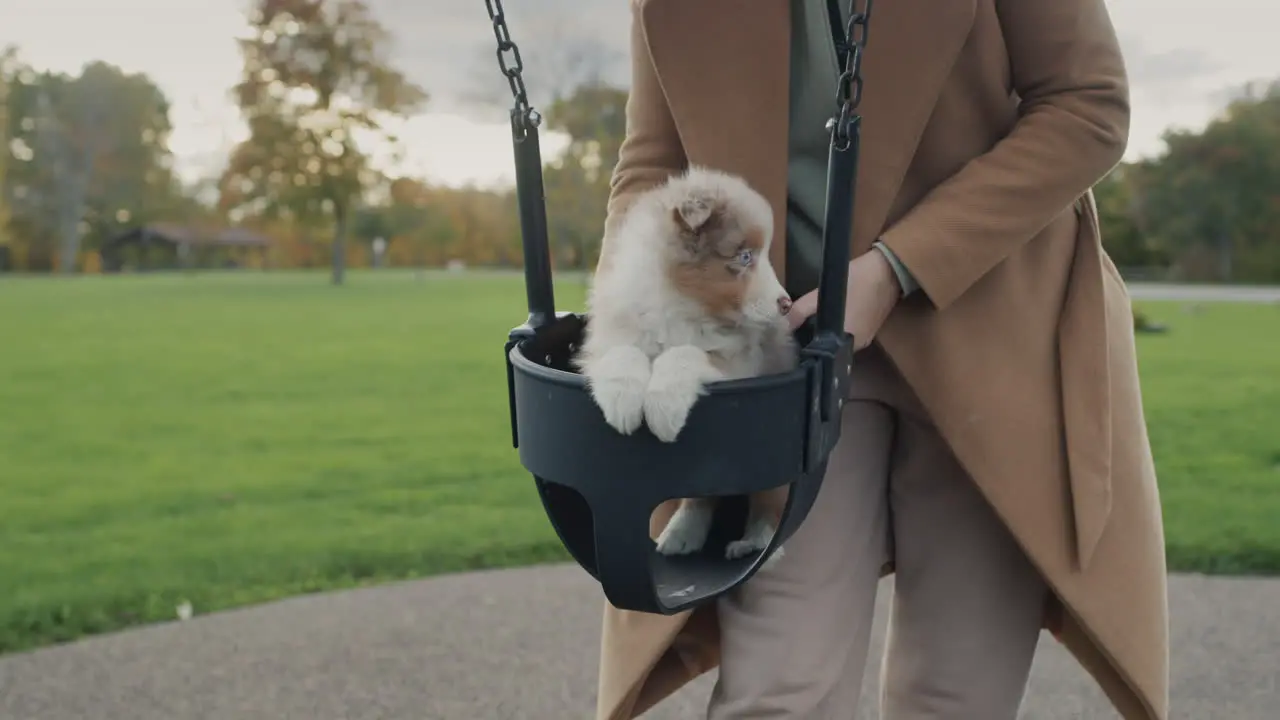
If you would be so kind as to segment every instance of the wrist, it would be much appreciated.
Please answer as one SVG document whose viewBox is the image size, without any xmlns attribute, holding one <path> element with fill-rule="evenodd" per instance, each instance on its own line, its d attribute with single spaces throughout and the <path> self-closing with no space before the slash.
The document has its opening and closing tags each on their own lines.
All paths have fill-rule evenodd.
<svg viewBox="0 0 1280 720">
<path fill-rule="evenodd" d="M 893 251 L 888 248 L 882 241 L 876 241 L 873 246 L 888 262 L 892 268 L 899 294 L 899 297 L 905 297 L 916 291 L 920 287 L 913 276 Z"/>
<path fill-rule="evenodd" d="M 900 279 L 891 261 L 883 252 L 872 252 L 867 254 L 875 270 L 872 276 L 878 295 L 891 299 L 895 302 L 904 294 Z"/>
</svg>

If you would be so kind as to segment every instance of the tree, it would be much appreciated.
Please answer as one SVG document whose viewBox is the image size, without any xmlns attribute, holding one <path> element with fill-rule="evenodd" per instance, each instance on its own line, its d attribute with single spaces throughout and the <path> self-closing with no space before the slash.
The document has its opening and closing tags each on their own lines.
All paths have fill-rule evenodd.
<svg viewBox="0 0 1280 720">
<path fill-rule="evenodd" d="M 1228 281 L 1271 282 L 1280 278 L 1280 175 L 1280 81 L 1261 90 L 1251 89 L 1236 99 L 1201 132 L 1178 131 L 1165 134 L 1167 149 L 1162 155 L 1134 166 L 1138 207 L 1135 219 L 1153 235 L 1154 241 L 1173 255 L 1183 276 Z"/>
<path fill-rule="evenodd" d="M 13 235 L 22 237 L 35 267 L 42 267 L 57 247 L 58 269 L 65 273 L 74 271 L 82 240 L 94 245 L 126 224 L 144 221 L 167 211 L 181 194 L 171 170 L 169 103 L 161 90 L 146 75 L 126 73 L 114 66 L 99 61 L 86 65 L 78 76 L 47 72 L 38 73 L 21 63 L 9 74 L 7 111 L 9 115 L 5 182 Z"/>
<path fill-rule="evenodd" d="M 397 178 L 390 182 L 388 199 L 384 204 L 366 207 L 356 216 L 355 236 L 367 243 L 379 237 L 389 242 L 408 245 L 411 264 L 420 269 L 427 265 L 432 251 L 440 251 L 452 238 L 452 229 L 445 217 L 443 209 L 433 206 L 433 194 L 430 188 L 420 181 L 410 178 Z"/>
<path fill-rule="evenodd" d="M 563 135 L 569 141 L 562 151 L 545 163 L 543 174 L 549 237 L 554 257 L 571 267 L 583 270 L 593 265 L 599 247 L 609 192 L 609 182 L 625 132 L 625 108 L 628 91 L 609 82 L 622 56 L 597 37 L 574 30 L 576 24 L 562 12 L 540 11 L 520 23 L 526 31 L 520 44 L 525 80 L 532 105 L 545 111 L 547 132 Z M 509 84 L 501 75 L 491 47 L 471 67 L 475 77 L 464 99 L 485 110 L 512 104 Z"/>
<path fill-rule="evenodd" d="M 6 47 L 0 54 L 0 273 L 8 270 L 12 261 L 9 228 L 11 217 L 7 171 L 10 155 L 10 140 L 12 133 L 10 126 L 9 99 L 10 78 L 16 64 L 16 48 Z"/>
<path fill-rule="evenodd" d="M 547 128 L 567 134 L 570 140 L 560 155 L 545 168 L 544 181 L 548 207 L 548 229 L 552 245 L 571 268 L 584 269 L 591 267 L 598 252 L 606 212 L 611 174 L 616 165 L 625 130 L 626 91 L 607 85 L 595 83 L 581 86 L 574 93 L 551 104 L 547 112 Z"/>
<path fill-rule="evenodd" d="M 78 85 L 101 123 L 96 139 L 95 153 L 87 176 L 87 190 L 81 215 L 86 243 L 94 248 L 127 227 L 164 219 L 175 220 L 188 214 L 194 202 L 185 194 L 173 170 L 173 155 L 168 144 L 172 129 L 169 101 L 159 87 L 144 75 L 126 75 L 116 68 L 102 63 L 93 63 L 85 68 L 78 80 Z"/>
<path fill-rule="evenodd" d="M 331 223 L 333 283 L 343 283 L 348 225 L 354 205 L 381 176 L 371 165 L 369 149 L 361 141 L 396 143 L 385 127 L 386 118 L 412 114 L 426 102 L 428 94 L 391 66 L 384 54 L 391 40 L 363 0 L 258 0 L 249 15 L 251 34 L 239 42 L 244 62 L 243 77 L 235 89 L 236 99 L 248 124 L 251 136 L 234 150 L 220 185 L 221 205 L 236 217 L 255 215 L 291 219 L 309 226 Z"/>
<path fill-rule="evenodd" d="M 1165 264 L 1166 260 L 1163 252 L 1152 244 L 1147 234 L 1143 232 L 1137 220 L 1137 201 L 1134 188 L 1134 168 L 1120 165 L 1094 187 L 1094 192 L 1105 249 L 1116 264 L 1123 268 L 1145 268 Z"/>
<path fill-rule="evenodd" d="M 427 265 L 429 255 L 442 255 L 454 239 L 453 229 L 447 220 L 439 199 L 426 184 L 409 178 L 401 178 L 393 182 L 391 188 L 391 201 L 386 214 L 390 237 L 407 242 L 411 248 L 412 259 L 416 267 L 422 268 Z"/>
</svg>

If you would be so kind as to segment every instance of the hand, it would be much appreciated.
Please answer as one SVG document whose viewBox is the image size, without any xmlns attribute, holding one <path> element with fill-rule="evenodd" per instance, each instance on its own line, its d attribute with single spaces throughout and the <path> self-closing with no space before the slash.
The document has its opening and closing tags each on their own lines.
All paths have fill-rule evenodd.
<svg viewBox="0 0 1280 720">
<path fill-rule="evenodd" d="M 850 262 L 848 274 L 848 289 L 845 306 L 845 330 L 853 336 L 855 352 L 869 346 L 900 297 L 901 288 L 889 262 L 879 251 L 872 249 Z M 814 290 L 796 300 L 787 315 L 792 331 L 817 311 L 818 291 Z"/>
</svg>

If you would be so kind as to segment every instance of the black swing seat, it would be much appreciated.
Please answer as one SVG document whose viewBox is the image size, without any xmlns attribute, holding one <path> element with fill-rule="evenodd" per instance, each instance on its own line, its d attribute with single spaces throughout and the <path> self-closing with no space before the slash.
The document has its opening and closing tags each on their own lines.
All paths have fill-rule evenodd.
<svg viewBox="0 0 1280 720">
<path fill-rule="evenodd" d="M 506 348 L 513 440 L 521 462 L 533 475 L 548 518 L 572 557 L 600 583 L 609 603 L 623 609 L 662 614 L 674 614 L 712 600 L 750 578 L 768 557 L 795 532 L 812 506 L 825 473 L 827 456 L 840 435 L 840 412 L 847 390 L 852 350 L 848 334 L 816 333 L 811 322 L 796 332 L 802 348 L 800 366 L 787 373 L 713 383 L 694 406 L 676 442 L 661 442 L 643 426 L 628 436 L 608 425 L 571 361 L 589 319 L 584 315 L 559 312 L 553 320 L 512 330 Z M 660 555 L 650 533 L 650 515 L 665 500 L 690 497 L 720 497 L 712 531 L 702 551 L 686 555 Z M 791 490 L 778 530 L 768 549 L 742 558 L 727 559 L 724 547 L 741 536 L 746 523 L 746 494 L 786 486 Z"/>
<path fill-rule="evenodd" d="M 865 33 L 856 40 L 852 28 L 866 25 L 871 0 L 865 0 L 865 11 L 850 15 L 850 30 L 841 37 L 838 7 L 830 0 L 834 44 L 842 64 L 838 108 L 827 127 L 831 137 L 818 306 L 814 317 L 795 334 L 802 348 L 800 365 L 791 372 L 712 384 L 694 406 L 675 443 L 662 443 L 645 428 L 624 436 L 608 425 L 572 361 L 589 321 L 586 315 L 555 312 L 537 117 L 528 102 L 521 74 L 522 62 L 508 32 L 500 0 L 485 0 L 498 42 L 498 62 L 514 93 L 511 121 L 529 320 L 509 333 L 505 348 L 513 442 L 524 467 L 531 472 L 548 518 L 572 557 L 600 583 L 609 602 L 622 609 L 672 615 L 711 601 L 749 579 L 804 521 L 820 489 L 829 456 L 841 433 L 840 417 L 851 370 L 852 338 L 843 330 L 860 120 L 854 111 L 862 91 L 858 67 Z M 667 500 L 710 496 L 720 499 L 710 537 L 700 552 L 682 556 L 659 555 L 649 527 L 654 510 Z M 791 490 L 771 545 L 753 555 L 731 560 L 724 555 L 727 544 L 743 535 L 748 494 L 786 486 Z"/>
</svg>

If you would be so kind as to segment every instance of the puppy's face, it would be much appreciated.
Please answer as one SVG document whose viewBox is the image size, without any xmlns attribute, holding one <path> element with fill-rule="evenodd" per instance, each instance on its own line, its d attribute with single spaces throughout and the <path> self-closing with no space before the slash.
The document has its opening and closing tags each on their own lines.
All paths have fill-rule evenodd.
<svg viewBox="0 0 1280 720">
<path fill-rule="evenodd" d="M 769 324 L 790 310 L 791 300 L 777 278 L 768 258 L 768 229 L 751 224 L 746 213 L 735 209 L 730 198 L 711 193 L 691 192 L 670 210 L 669 273 L 677 292 L 696 301 L 708 314 L 720 320 L 733 323 Z"/>
</svg>

